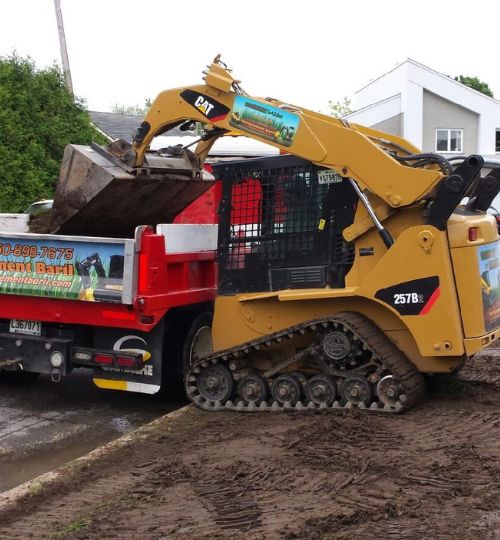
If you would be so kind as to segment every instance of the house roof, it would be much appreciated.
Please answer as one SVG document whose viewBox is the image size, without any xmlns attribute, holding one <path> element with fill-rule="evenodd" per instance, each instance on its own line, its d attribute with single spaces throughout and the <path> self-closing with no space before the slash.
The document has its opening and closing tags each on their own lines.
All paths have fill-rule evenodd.
<svg viewBox="0 0 500 540">
<path fill-rule="evenodd" d="M 128 142 L 132 142 L 133 137 L 136 130 L 143 120 L 143 116 L 130 115 L 106 112 L 88 111 L 92 121 L 101 131 L 113 139 L 122 139 Z M 193 135 L 189 132 L 181 132 L 178 128 L 174 128 L 168 132 L 170 135 L 178 137 L 188 135 Z"/>
<path fill-rule="evenodd" d="M 398 93 L 391 96 L 367 105 L 358 109 L 354 110 L 347 114 L 342 117 L 345 118 L 349 118 L 349 116 L 365 111 L 378 106 L 382 104 L 390 102 L 397 99 L 400 99 L 401 95 L 402 94 Z"/>
<path fill-rule="evenodd" d="M 277 148 L 247 137 L 223 137 L 215 143 L 210 152 L 210 157 L 224 157 L 228 156 L 249 157 L 275 155 L 279 153 Z M 116 113 L 89 111 L 92 122 L 102 131 L 112 139 L 119 138 L 131 142 L 136 129 L 143 120 L 142 116 L 120 114 Z M 155 138 L 150 145 L 153 150 L 179 144 L 187 145 L 199 138 L 190 131 L 180 131 L 178 126 Z"/>
<path fill-rule="evenodd" d="M 408 57 L 407 59 L 381 75 L 370 81 L 355 92 L 357 94 L 387 75 L 407 64 L 411 64 L 427 71 L 432 74 L 442 78 L 467 91 L 475 94 L 487 100 L 489 100 L 500 105 L 500 101 L 459 82 L 450 76 L 446 75 Z"/>
</svg>

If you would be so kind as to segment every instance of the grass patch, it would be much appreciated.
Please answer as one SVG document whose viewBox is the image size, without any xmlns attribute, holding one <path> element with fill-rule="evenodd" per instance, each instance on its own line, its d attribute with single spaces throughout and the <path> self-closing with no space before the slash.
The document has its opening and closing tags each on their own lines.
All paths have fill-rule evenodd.
<svg viewBox="0 0 500 540">
<path fill-rule="evenodd" d="M 66 526 L 62 529 L 53 533 L 49 537 L 49 539 L 61 538 L 72 533 L 77 532 L 89 526 L 91 522 L 89 519 L 77 519 Z"/>
<path fill-rule="evenodd" d="M 97 505 L 97 508 L 102 509 L 106 509 L 106 510 L 117 507 L 125 503 L 129 503 L 132 499 L 131 495 L 127 493 L 122 494 L 116 497 L 112 497 L 105 499 Z"/>
<path fill-rule="evenodd" d="M 27 493 L 29 497 L 32 497 L 38 494 L 42 489 L 42 484 L 38 482 L 31 484 L 30 487 L 28 489 Z"/>
</svg>

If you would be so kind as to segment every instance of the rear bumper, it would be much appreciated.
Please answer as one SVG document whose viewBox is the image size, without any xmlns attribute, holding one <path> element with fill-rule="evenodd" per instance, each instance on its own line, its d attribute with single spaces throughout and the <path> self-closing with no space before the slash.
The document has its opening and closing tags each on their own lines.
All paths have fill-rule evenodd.
<svg viewBox="0 0 500 540">
<path fill-rule="evenodd" d="M 71 340 L 58 338 L 11 333 L 0 333 L 0 369 L 12 370 L 16 371 L 19 370 L 49 374 L 65 375 L 68 370 Z M 62 362 L 59 366 L 54 367 L 51 362 L 51 355 L 56 351 L 62 354 Z"/>
<path fill-rule="evenodd" d="M 468 338 L 464 340 L 464 345 L 465 351 L 467 356 L 471 356 L 475 354 L 489 345 L 491 345 L 496 339 L 500 338 L 500 328 L 496 328 L 496 329 L 490 332 L 479 337 L 472 338 Z"/>
</svg>

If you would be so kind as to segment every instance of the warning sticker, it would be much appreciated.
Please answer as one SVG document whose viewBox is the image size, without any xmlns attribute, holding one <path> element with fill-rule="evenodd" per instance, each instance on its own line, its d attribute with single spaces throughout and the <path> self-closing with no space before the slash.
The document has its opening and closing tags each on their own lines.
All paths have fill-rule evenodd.
<svg viewBox="0 0 500 540">
<path fill-rule="evenodd" d="M 288 111 L 242 96 L 236 96 L 230 116 L 230 125 L 242 131 L 250 133 L 287 147 L 292 145 L 300 120 L 299 116 Z"/>
</svg>

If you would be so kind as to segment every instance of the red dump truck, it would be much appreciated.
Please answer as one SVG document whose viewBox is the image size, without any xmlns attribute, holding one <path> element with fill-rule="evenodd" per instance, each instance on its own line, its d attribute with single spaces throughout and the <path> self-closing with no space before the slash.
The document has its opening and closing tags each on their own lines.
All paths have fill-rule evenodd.
<svg viewBox="0 0 500 540">
<path fill-rule="evenodd" d="M 154 394 L 163 386 L 176 387 L 192 357 L 204 352 L 211 346 L 210 329 L 212 306 L 216 293 L 216 276 L 215 253 L 217 232 L 215 224 L 160 224 L 155 227 L 138 226 L 133 238 L 114 238 L 24 233 L 26 216 L 0 216 L 0 368 L 4 377 L 32 378 L 41 373 L 49 374 L 54 382 L 78 367 L 93 368 L 93 380 L 98 387 Z M 189 220 L 189 213 L 183 215 L 183 221 Z"/>
<path fill-rule="evenodd" d="M 211 320 L 217 288 L 217 211 L 221 196 L 220 182 L 215 182 L 210 164 L 193 171 L 192 155 L 179 147 L 148 153 L 145 161 L 148 174 L 138 179 L 130 175 L 129 170 L 99 146 L 68 145 L 65 152 L 54 202 L 63 218 L 50 230 L 43 215 L 0 214 L 0 378 L 31 379 L 46 373 L 56 382 L 76 368 L 93 368 L 93 381 L 98 387 L 153 394 L 162 389 L 183 393 L 182 378 L 192 360 L 211 352 Z M 50 213 L 53 201 L 44 201 Z M 93 173 L 93 183 L 85 183 Z"/>
</svg>

